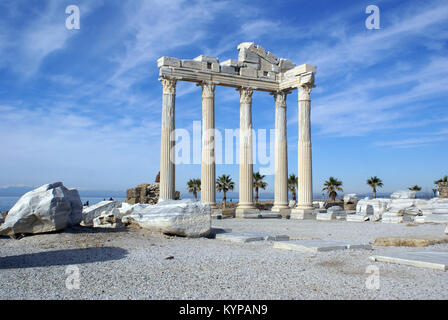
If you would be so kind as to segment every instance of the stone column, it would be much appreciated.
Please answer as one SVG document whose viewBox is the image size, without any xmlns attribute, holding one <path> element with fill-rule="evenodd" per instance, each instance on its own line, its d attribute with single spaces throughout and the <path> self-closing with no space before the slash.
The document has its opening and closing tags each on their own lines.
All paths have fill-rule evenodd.
<svg viewBox="0 0 448 320">
<path fill-rule="evenodd" d="M 201 169 L 201 202 L 210 205 L 211 209 L 217 209 L 216 202 L 215 152 L 214 130 L 215 128 L 214 103 L 214 98 L 215 84 L 207 82 L 203 82 L 202 84 L 202 146 Z"/>
<path fill-rule="evenodd" d="M 161 78 L 160 80 L 163 86 L 162 118 L 161 129 L 161 142 L 160 165 L 160 194 L 159 199 L 175 199 L 175 176 L 174 149 L 175 143 L 174 138 L 170 137 L 174 134 L 175 124 L 175 107 L 176 85 L 176 79 Z"/>
<path fill-rule="evenodd" d="M 257 214 L 258 212 L 254 205 L 253 196 L 253 169 L 252 146 L 252 115 L 251 111 L 252 105 L 252 98 L 253 90 L 249 88 L 242 88 L 237 90 L 240 92 L 240 153 L 239 157 L 240 161 L 239 166 L 239 203 L 236 212 L 236 217 L 246 217 L 252 214 Z"/>
<path fill-rule="evenodd" d="M 286 117 L 286 97 L 288 92 L 281 91 L 274 93 L 275 105 L 275 175 L 274 198 L 274 205 L 271 211 L 285 213 L 289 213 L 288 194 L 288 172 L 287 149 L 287 140 Z"/>
<path fill-rule="evenodd" d="M 313 86 L 312 84 L 307 83 L 302 85 L 299 87 L 298 98 L 298 123 L 299 127 L 298 136 L 298 202 L 291 214 L 291 219 L 314 219 L 312 200 L 312 166 L 311 143 L 310 109 L 310 93 Z"/>
</svg>

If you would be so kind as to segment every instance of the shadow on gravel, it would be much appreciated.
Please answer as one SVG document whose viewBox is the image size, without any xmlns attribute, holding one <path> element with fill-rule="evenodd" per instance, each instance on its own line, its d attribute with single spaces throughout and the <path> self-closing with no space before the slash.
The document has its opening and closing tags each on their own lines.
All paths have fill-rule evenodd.
<svg viewBox="0 0 448 320">
<path fill-rule="evenodd" d="M 126 257 L 128 251 L 124 249 L 116 247 L 97 247 L 93 248 L 73 249 L 51 251 L 4 257 L 0 257 L 0 269 L 14 269 L 40 267 L 53 266 L 70 265 L 110 261 L 122 259 Z"/>
<path fill-rule="evenodd" d="M 115 229 L 107 228 L 98 228 L 79 226 L 70 226 L 60 232 L 63 233 L 80 234 L 85 233 L 90 234 L 111 233 L 124 233 L 128 232 L 128 229 L 124 227 L 122 228 Z"/>
</svg>

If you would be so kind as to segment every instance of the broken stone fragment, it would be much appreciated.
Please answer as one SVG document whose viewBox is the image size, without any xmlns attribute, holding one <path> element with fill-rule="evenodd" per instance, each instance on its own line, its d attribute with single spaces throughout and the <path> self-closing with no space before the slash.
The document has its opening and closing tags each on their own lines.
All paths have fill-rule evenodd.
<svg viewBox="0 0 448 320">
<path fill-rule="evenodd" d="M 0 227 L 0 235 L 6 235 L 13 236 L 16 234 L 33 234 L 49 232 L 61 230 L 68 226 L 79 224 L 82 218 L 82 203 L 78 191 L 74 189 L 68 189 L 60 182 L 44 185 L 27 193 L 21 197 L 9 212 L 4 222 Z"/>
</svg>

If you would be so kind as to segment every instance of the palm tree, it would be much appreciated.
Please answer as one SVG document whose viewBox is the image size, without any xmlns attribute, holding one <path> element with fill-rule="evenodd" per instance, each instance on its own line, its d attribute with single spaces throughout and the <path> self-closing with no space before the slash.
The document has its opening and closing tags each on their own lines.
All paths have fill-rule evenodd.
<svg viewBox="0 0 448 320">
<path fill-rule="evenodd" d="M 372 188 L 373 194 L 373 199 L 377 198 L 376 197 L 376 192 L 377 192 L 376 188 L 380 188 L 383 187 L 383 183 L 381 179 L 376 176 L 374 176 L 372 177 L 365 182 Z"/>
<path fill-rule="evenodd" d="M 223 192 L 223 208 L 227 207 L 226 206 L 226 194 L 229 190 L 233 190 L 234 188 L 234 183 L 230 177 L 230 175 L 226 175 L 224 174 L 216 179 L 216 188 L 218 192 Z"/>
<path fill-rule="evenodd" d="M 265 178 L 265 175 L 262 175 L 258 172 L 257 172 L 253 174 L 253 187 L 255 190 L 255 202 L 258 203 L 258 194 L 259 188 L 263 189 L 264 191 L 265 187 L 266 189 L 267 183 L 262 180 Z"/>
<path fill-rule="evenodd" d="M 294 174 L 290 174 L 288 180 L 288 189 L 292 194 L 292 200 L 296 201 L 296 194 L 298 182 L 298 177 Z"/>
<path fill-rule="evenodd" d="M 435 184 L 439 186 L 442 185 L 448 185 L 448 176 L 444 176 L 443 178 L 438 180 L 434 181 L 434 185 Z"/>
<path fill-rule="evenodd" d="M 341 189 L 342 183 L 342 181 L 340 181 L 336 178 L 330 177 L 329 180 L 325 181 L 323 190 L 321 191 L 326 191 L 329 197 L 331 197 L 333 202 L 335 201 L 337 194 L 336 190 L 337 191 L 343 191 L 342 187 Z"/>
<path fill-rule="evenodd" d="M 409 190 L 418 192 L 419 190 L 420 192 L 422 188 L 417 185 L 415 185 L 411 187 L 410 186 Z"/>
<path fill-rule="evenodd" d="M 190 179 L 187 183 L 189 193 L 193 193 L 195 201 L 196 199 L 197 201 L 197 192 L 201 190 L 201 180 L 199 179 Z"/>
</svg>

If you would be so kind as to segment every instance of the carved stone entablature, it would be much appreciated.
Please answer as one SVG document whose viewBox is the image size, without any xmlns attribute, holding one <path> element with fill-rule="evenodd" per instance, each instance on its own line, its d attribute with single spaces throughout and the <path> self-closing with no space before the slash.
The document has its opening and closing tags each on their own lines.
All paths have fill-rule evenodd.
<svg viewBox="0 0 448 320">
<path fill-rule="evenodd" d="M 309 77 L 310 72 L 313 76 L 316 71 L 316 67 L 306 64 L 297 66 L 287 59 L 277 58 L 270 52 L 252 42 L 243 42 L 238 47 L 238 60 L 231 59 L 221 62 L 215 57 L 202 55 L 190 60 L 186 60 L 170 57 L 161 57 L 158 61 L 158 65 L 161 77 L 193 82 L 200 83 L 204 81 L 210 81 L 219 85 L 237 88 L 242 87 L 250 87 L 256 90 L 271 92 L 294 89 L 298 88 L 302 75 Z"/>
</svg>

